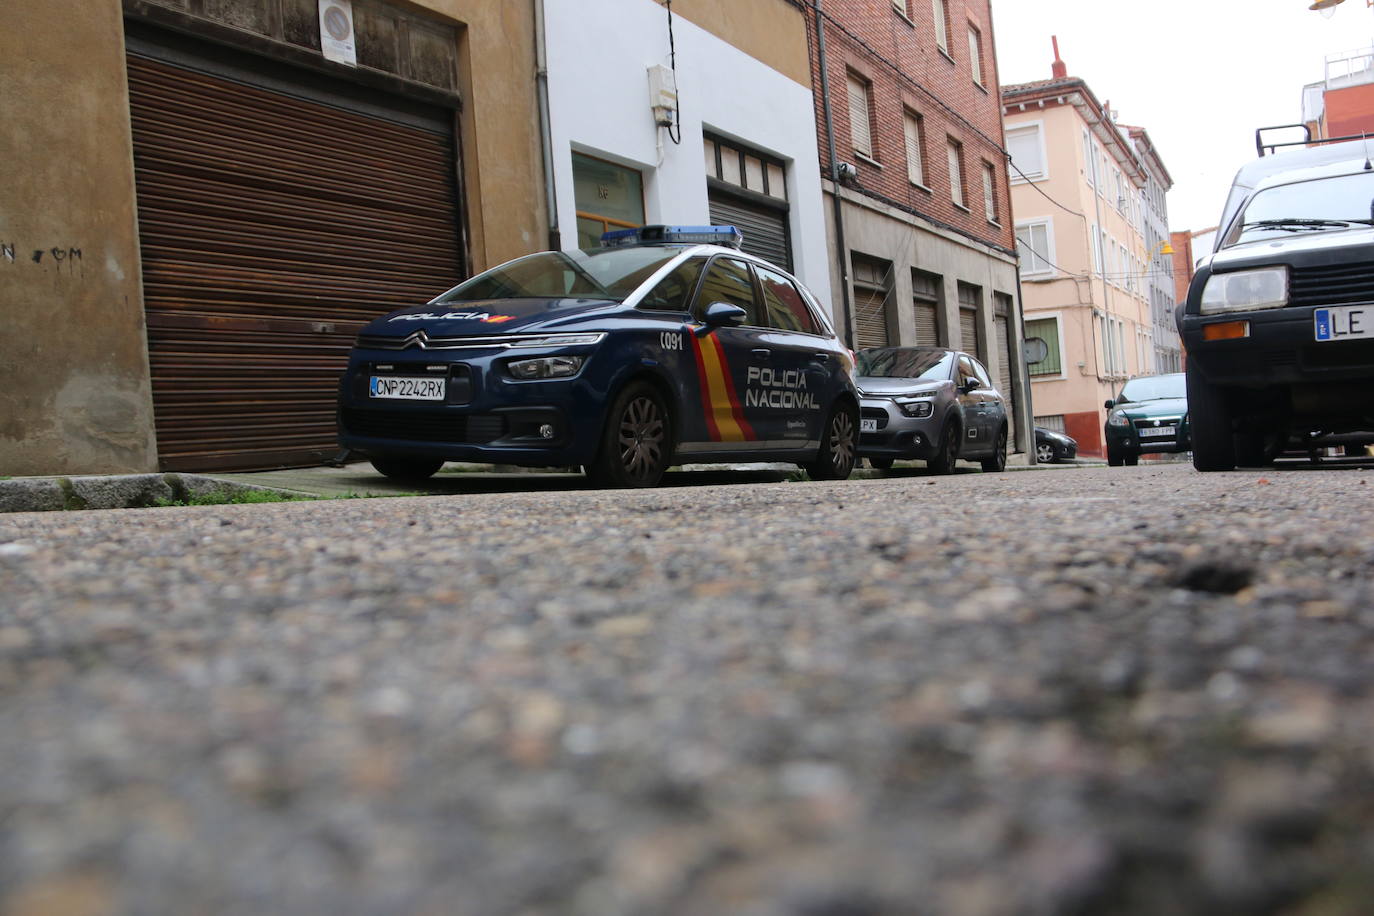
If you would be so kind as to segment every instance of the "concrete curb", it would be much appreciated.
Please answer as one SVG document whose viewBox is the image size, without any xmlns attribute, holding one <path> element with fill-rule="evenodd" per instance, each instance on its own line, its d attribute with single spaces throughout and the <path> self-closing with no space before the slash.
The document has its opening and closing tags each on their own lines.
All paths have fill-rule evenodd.
<svg viewBox="0 0 1374 916">
<path fill-rule="evenodd" d="M 161 474 L 73 476 L 67 477 L 31 477 L 0 480 L 0 513 L 123 508 L 145 508 L 155 505 L 158 500 L 182 501 L 212 493 L 222 493 L 232 496 L 253 491 L 300 494 L 279 489 L 195 475 Z"/>
</svg>

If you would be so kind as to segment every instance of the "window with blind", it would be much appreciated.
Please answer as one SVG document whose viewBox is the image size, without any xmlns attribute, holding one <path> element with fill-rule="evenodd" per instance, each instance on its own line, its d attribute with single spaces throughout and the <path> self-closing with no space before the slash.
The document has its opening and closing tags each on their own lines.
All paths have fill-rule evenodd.
<svg viewBox="0 0 1374 916">
<path fill-rule="evenodd" d="M 921 116 L 908 111 L 904 117 L 904 126 L 908 173 L 909 180 L 914 184 L 925 187 L 923 141 L 923 122 Z"/>
<path fill-rule="evenodd" d="M 950 137 L 947 141 L 947 154 L 951 188 L 951 199 L 955 205 L 966 208 L 963 184 L 962 151 L 962 145 Z"/>
<path fill-rule="evenodd" d="M 889 263 L 855 253 L 852 257 L 852 272 L 854 297 L 856 344 L 858 349 L 889 346 L 891 340 L 890 329 L 891 325 L 888 307 L 891 267 Z"/>
<path fill-rule="evenodd" d="M 1024 324 L 1025 340 L 1039 339 L 1044 341 L 1049 350 L 1044 360 L 1028 365 L 1029 373 L 1032 378 L 1045 377 L 1058 377 L 1063 374 L 1058 317 L 1048 317 L 1047 318 L 1025 319 Z"/>
<path fill-rule="evenodd" d="M 992 165 L 984 161 L 982 165 L 983 188 L 985 207 L 985 215 L 988 222 L 994 224 L 998 223 L 998 215 L 996 199 L 995 173 Z"/>
<path fill-rule="evenodd" d="M 851 139 L 855 152 L 873 158 L 872 136 L 870 110 L 870 83 L 851 72 L 848 76 L 848 103 L 851 131 Z"/>
<path fill-rule="evenodd" d="M 935 31 L 936 45 L 947 54 L 949 53 L 948 36 L 948 16 L 946 0 L 932 0 L 932 9 Z"/>
<path fill-rule="evenodd" d="M 968 32 L 968 39 L 970 63 L 973 81 L 980 86 L 984 85 L 982 69 L 982 56 L 981 35 L 977 28 L 970 26 Z"/>
<path fill-rule="evenodd" d="M 978 315 L 983 299 L 983 288 L 975 285 L 961 282 L 957 285 L 961 334 L 960 349 L 981 359 L 985 359 L 978 323 Z"/>
<path fill-rule="evenodd" d="M 1007 149 L 1011 156 L 1012 174 L 1012 181 L 1038 180 L 1046 177 L 1045 157 L 1042 136 L 1041 124 L 1036 123 L 1007 129 L 1006 134 Z"/>
</svg>

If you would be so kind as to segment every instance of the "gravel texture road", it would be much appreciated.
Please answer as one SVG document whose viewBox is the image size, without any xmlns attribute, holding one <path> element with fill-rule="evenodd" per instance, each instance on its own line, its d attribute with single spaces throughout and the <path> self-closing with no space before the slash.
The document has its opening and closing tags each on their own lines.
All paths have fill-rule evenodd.
<svg viewBox="0 0 1374 916">
<path fill-rule="evenodd" d="M 646 492 L 573 491 L 0 516 L 0 913 L 32 914 L 747 914 L 761 916 L 1280 913 L 1327 916 L 1370 912 L 1374 874 L 1374 470 L 1277 471 L 1206 475 L 1173 466 L 931 477 L 915 472 L 880 480 L 672 488 Z"/>
</svg>

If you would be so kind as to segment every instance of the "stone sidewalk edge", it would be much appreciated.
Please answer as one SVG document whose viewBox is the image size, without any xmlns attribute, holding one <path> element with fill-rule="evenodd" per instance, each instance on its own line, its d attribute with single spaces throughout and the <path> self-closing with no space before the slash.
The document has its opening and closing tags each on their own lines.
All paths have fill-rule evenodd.
<svg viewBox="0 0 1374 916">
<path fill-rule="evenodd" d="M 196 475 L 172 473 L 154 474 L 12 478 L 0 481 L 0 513 L 121 508 L 143 508 L 155 505 L 160 500 L 181 502 L 210 493 L 222 493 L 232 496 L 251 491 L 262 491 L 297 494 L 292 491 Z"/>
</svg>

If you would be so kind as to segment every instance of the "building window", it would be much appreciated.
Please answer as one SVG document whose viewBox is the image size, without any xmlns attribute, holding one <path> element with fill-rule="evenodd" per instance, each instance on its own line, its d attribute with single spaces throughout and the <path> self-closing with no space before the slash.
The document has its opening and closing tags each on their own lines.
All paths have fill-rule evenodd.
<svg viewBox="0 0 1374 916">
<path fill-rule="evenodd" d="M 852 144 L 855 152 L 871 159 L 876 158 L 872 145 L 870 83 L 851 72 L 848 76 L 848 104 L 850 120 Z"/>
<path fill-rule="evenodd" d="M 949 54 L 948 35 L 948 14 L 946 0 L 932 0 L 932 7 L 935 30 L 936 43 L 940 50 L 947 55 Z"/>
<path fill-rule="evenodd" d="M 983 188 L 985 205 L 985 213 L 987 221 L 994 224 L 998 223 L 998 215 L 996 197 L 996 187 L 994 166 L 984 160 L 982 167 Z"/>
<path fill-rule="evenodd" d="M 1052 246 L 1053 238 L 1051 220 L 1044 220 L 1018 223 L 1016 227 L 1017 248 L 1022 264 L 1021 272 L 1023 276 L 1030 277 L 1052 274 L 1055 270 Z"/>
<path fill-rule="evenodd" d="M 1038 339 L 1044 340 L 1047 350 L 1047 356 L 1039 362 L 1029 365 L 1029 374 L 1033 377 L 1063 376 L 1062 356 L 1059 332 L 1059 322 L 1057 316 L 1048 318 L 1026 319 L 1024 323 L 1025 340 Z"/>
<path fill-rule="evenodd" d="M 955 205 L 967 209 L 963 185 L 962 145 L 952 138 L 947 138 L 947 152 L 951 189 L 951 199 Z"/>
<path fill-rule="evenodd" d="M 891 340 L 891 318 L 889 306 L 891 273 L 891 263 L 853 253 L 851 259 L 854 300 L 856 348 L 889 346 Z"/>
<path fill-rule="evenodd" d="M 892 0 L 892 4 L 895 11 L 904 18 L 910 20 L 910 13 L 907 4 L 907 0 Z"/>
<path fill-rule="evenodd" d="M 1014 172 L 1013 181 L 1032 181 L 1046 178 L 1045 157 L 1041 124 L 1036 123 L 1008 129 L 1006 133 L 1007 149 L 1011 156 L 1011 164 Z"/>
<path fill-rule="evenodd" d="M 916 346 L 936 346 L 940 345 L 939 319 L 943 297 L 943 278 L 939 275 L 924 272 L 913 268 L 912 273 L 913 305 L 915 316 Z"/>
<path fill-rule="evenodd" d="M 924 155 L 923 122 L 921 116 L 907 111 L 904 118 L 904 126 L 908 173 L 909 179 L 913 184 L 925 186 L 924 167 Z"/>
<path fill-rule="evenodd" d="M 578 247 L 583 248 L 597 248 L 602 234 L 613 229 L 637 227 L 644 224 L 643 180 L 640 172 L 582 154 L 572 153 L 574 191 L 578 233 Z"/>
<path fill-rule="evenodd" d="M 981 87 L 985 85 L 982 70 L 982 55 L 981 36 L 978 29 L 970 25 L 968 32 L 968 37 L 970 64 L 973 81 Z"/>
<path fill-rule="evenodd" d="M 1089 186 L 1094 186 L 1094 181 L 1093 175 L 1094 169 L 1094 156 L 1091 135 L 1085 127 L 1082 132 L 1083 146 L 1084 177 Z"/>
<path fill-rule="evenodd" d="M 708 135 L 704 138 L 705 168 L 708 176 L 738 187 L 783 201 L 787 201 L 787 195 L 784 162 L 769 155 Z"/>
</svg>

